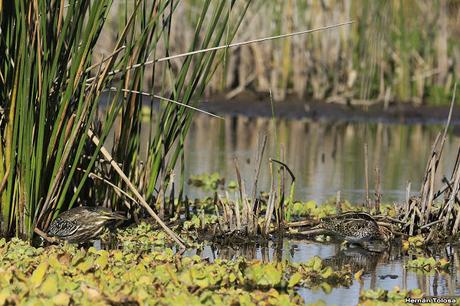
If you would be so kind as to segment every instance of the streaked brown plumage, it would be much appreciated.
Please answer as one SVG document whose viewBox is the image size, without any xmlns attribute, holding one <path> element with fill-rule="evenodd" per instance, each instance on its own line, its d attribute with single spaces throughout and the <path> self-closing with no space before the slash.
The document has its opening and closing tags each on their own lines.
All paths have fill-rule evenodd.
<svg viewBox="0 0 460 306">
<path fill-rule="evenodd" d="M 107 208 L 97 207 L 82 206 L 80 207 L 73 208 L 60 214 L 51 224 L 48 230 L 48 235 L 57 237 L 58 238 L 69 242 L 76 243 L 86 242 L 96 238 L 101 234 L 107 224 L 115 220 L 124 220 L 127 218 L 118 212 L 114 212 Z"/>
<path fill-rule="evenodd" d="M 373 251 L 380 252 L 387 248 L 392 237 L 392 233 L 387 228 L 380 226 L 371 215 L 363 212 L 348 212 L 336 216 L 332 216 L 321 219 L 321 223 L 315 228 L 323 230 L 327 234 L 333 235 L 346 241 L 360 245 L 364 248 Z"/>
</svg>

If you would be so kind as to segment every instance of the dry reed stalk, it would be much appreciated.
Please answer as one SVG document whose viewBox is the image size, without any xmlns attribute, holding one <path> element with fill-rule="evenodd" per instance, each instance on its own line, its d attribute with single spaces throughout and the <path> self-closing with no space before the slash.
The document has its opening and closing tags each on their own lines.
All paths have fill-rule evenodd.
<svg viewBox="0 0 460 306">
<path fill-rule="evenodd" d="M 264 135 L 262 142 L 258 141 L 258 146 L 255 158 L 255 162 L 256 166 L 255 171 L 255 176 L 253 186 L 253 192 L 251 201 L 252 205 L 252 207 L 251 211 L 254 213 L 252 223 L 253 221 L 256 225 L 257 223 L 257 218 L 259 214 L 260 210 L 260 205 L 257 205 L 257 188 L 263 156 L 265 149 L 267 141 L 267 135 Z"/>
<path fill-rule="evenodd" d="M 276 200 L 275 179 L 274 175 L 274 171 L 272 163 L 270 163 L 269 166 L 270 167 L 271 181 L 270 193 L 267 205 L 265 217 L 264 228 L 264 235 L 268 235 L 268 234 L 270 230 L 270 225 L 274 210 L 274 208 Z"/>
<path fill-rule="evenodd" d="M 139 202 L 130 195 L 120 188 L 112 183 L 106 178 L 100 176 L 92 172 L 88 174 L 88 177 L 94 180 L 95 179 L 99 180 L 103 182 L 112 188 L 113 188 L 114 192 L 119 196 L 124 196 L 130 200 L 131 201 L 139 205 L 140 205 Z M 86 172 L 86 170 L 79 168 L 77 168 L 77 170 L 82 172 Z"/>
<path fill-rule="evenodd" d="M 340 214 L 342 213 L 341 196 L 341 192 L 339 189 L 336 194 L 336 214 Z"/>
<path fill-rule="evenodd" d="M 381 186 L 380 179 L 381 181 L 380 174 L 380 170 L 377 166 L 375 169 L 376 176 L 375 179 L 375 212 L 376 214 L 380 214 L 380 207 L 382 194 L 381 193 Z"/>
<path fill-rule="evenodd" d="M 160 58 L 152 60 L 148 60 L 143 63 L 134 64 L 123 69 L 114 70 L 108 73 L 109 76 L 150 65 L 161 62 L 170 61 L 170 60 L 198 54 L 203 53 L 225 49 L 263 42 L 277 39 L 284 38 L 301 35 L 308 34 L 316 32 L 328 30 L 343 26 L 352 24 L 355 21 L 348 21 L 327 26 L 319 27 L 314 29 L 306 30 L 278 35 L 267 37 L 260 38 L 247 41 L 233 43 L 221 46 L 214 47 L 192 51 L 175 55 Z M 96 77 L 86 79 L 88 83 L 93 81 L 98 78 Z"/>
<path fill-rule="evenodd" d="M 410 200 L 411 186 L 411 182 L 409 181 L 407 182 L 406 191 L 406 199 L 404 207 L 404 214 L 407 216 L 410 210 Z"/>
<path fill-rule="evenodd" d="M 364 160 L 365 180 L 365 203 L 368 211 L 372 210 L 371 209 L 370 205 L 369 190 L 369 175 L 368 171 L 369 167 L 368 156 L 368 148 L 367 141 L 364 145 Z"/>
<path fill-rule="evenodd" d="M 237 175 L 237 179 L 239 187 L 239 193 L 241 202 L 243 206 L 241 222 L 243 227 L 246 227 L 249 234 L 256 234 L 257 230 L 257 221 L 252 210 L 252 208 L 249 202 L 244 183 L 242 180 L 238 163 L 236 157 L 234 160 Z"/>
<path fill-rule="evenodd" d="M 238 202 L 234 202 L 235 211 L 236 217 L 236 225 L 238 229 L 238 230 L 242 230 L 241 223 L 241 217 L 240 210 Z M 229 198 L 229 196 L 227 191 L 226 190 L 226 196 L 228 200 Z"/>
<path fill-rule="evenodd" d="M 136 188 L 118 165 L 113 159 L 111 155 L 106 148 L 102 146 L 100 151 L 106 160 L 110 162 L 111 167 L 115 170 L 131 191 L 138 198 L 140 203 L 155 220 L 164 230 L 181 248 L 186 249 L 185 242 L 170 229 L 158 216 L 152 209 L 145 200 L 142 195 L 138 192 Z M 92 141 L 97 147 L 99 144 L 99 140 L 97 136 L 93 133 L 91 129 L 88 129 L 87 134 Z"/>
<path fill-rule="evenodd" d="M 279 199 L 276 203 L 275 211 L 275 215 L 278 229 L 282 228 L 284 224 L 284 218 L 285 212 L 284 212 L 285 190 L 285 170 L 284 166 L 281 166 L 278 173 L 279 173 L 280 178 L 279 179 Z M 284 161 L 284 146 L 280 144 L 280 159 Z"/>
<path fill-rule="evenodd" d="M 300 227 L 316 225 L 319 223 L 312 220 L 301 220 L 303 221 L 300 221 L 290 222 L 285 225 L 290 228 L 293 227 Z"/>
<path fill-rule="evenodd" d="M 40 228 L 35 227 L 34 230 L 34 232 L 40 236 L 48 242 L 50 243 L 54 243 L 58 240 L 56 238 L 48 236 L 46 233 L 39 229 Z"/>
<path fill-rule="evenodd" d="M 457 168 L 455 172 L 455 178 L 454 183 L 451 190 L 450 191 L 450 195 L 449 199 L 447 203 L 447 209 L 446 218 L 444 224 L 444 230 L 447 230 L 447 226 L 450 218 L 451 218 L 451 212 L 454 204 L 457 200 L 457 195 L 460 189 L 460 172 L 458 168 Z M 458 225 L 458 221 L 456 221 L 457 225 L 457 226 L 453 228 L 453 234 L 455 235 L 457 231 Z M 460 216 L 457 216 L 457 220 Z"/>
<path fill-rule="evenodd" d="M 164 200 L 165 196 L 164 195 L 164 191 L 163 184 L 160 185 L 160 186 L 158 195 L 154 205 L 155 207 L 159 207 L 159 210 L 158 215 L 160 219 L 164 220 L 165 216 Z"/>
<path fill-rule="evenodd" d="M 448 181 L 446 177 L 443 177 L 442 183 L 443 181 L 444 185 L 444 186 L 433 195 L 433 200 L 435 200 L 440 196 L 443 194 L 450 188 L 449 185 L 451 185 L 455 182 L 453 180 L 454 178 L 451 179 L 451 181 Z M 460 148 L 459 151 L 460 153 Z"/>
</svg>

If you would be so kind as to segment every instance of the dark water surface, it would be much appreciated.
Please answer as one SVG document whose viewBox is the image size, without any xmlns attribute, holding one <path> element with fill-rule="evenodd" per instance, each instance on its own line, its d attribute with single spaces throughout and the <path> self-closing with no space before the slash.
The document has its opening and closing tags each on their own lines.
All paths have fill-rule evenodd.
<svg viewBox="0 0 460 306">
<path fill-rule="evenodd" d="M 243 177 L 248 190 L 252 185 L 254 174 L 254 159 L 259 139 L 266 133 L 268 140 L 261 172 L 259 189 L 269 190 L 268 157 L 277 158 L 280 146 L 284 152 L 285 160 L 296 176 L 296 199 L 322 202 L 332 197 L 340 190 L 343 198 L 355 203 L 363 202 L 365 191 L 364 166 L 365 162 L 364 143 L 368 144 L 370 192 L 373 196 L 376 176 L 374 168 L 380 168 L 383 202 L 399 201 L 405 199 L 407 182 L 411 182 L 411 192 L 418 192 L 432 145 L 437 135 L 444 128 L 440 125 L 365 123 L 314 121 L 310 119 L 293 120 L 281 119 L 275 121 L 269 118 L 228 117 L 223 120 L 213 119 L 204 115 L 197 115 L 191 127 L 186 143 L 185 171 L 187 179 L 192 175 L 217 172 L 228 180 L 236 177 L 233 159 L 238 158 Z M 456 127 L 452 127 L 444 149 L 444 156 L 440 164 L 440 175 L 450 175 L 460 143 Z M 188 185 L 187 194 L 192 198 L 205 196 L 209 194 Z"/>
</svg>

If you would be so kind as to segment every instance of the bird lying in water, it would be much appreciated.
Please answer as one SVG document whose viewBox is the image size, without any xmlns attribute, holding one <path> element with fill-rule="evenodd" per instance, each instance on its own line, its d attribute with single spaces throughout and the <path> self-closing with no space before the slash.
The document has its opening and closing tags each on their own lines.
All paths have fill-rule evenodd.
<svg viewBox="0 0 460 306">
<path fill-rule="evenodd" d="M 393 233 L 388 228 L 379 225 L 373 217 L 367 213 L 361 212 L 348 212 L 339 215 L 322 218 L 319 225 L 313 227 L 311 231 L 303 232 L 306 233 L 310 232 L 317 235 L 320 234 L 330 235 L 344 240 L 350 243 L 359 245 L 365 249 L 376 252 L 381 252 L 388 248 L 393 237 Z"/>
<path fill-rule="evenodd" d="M 126 220 L 126 217 L 117 212 L 114 212 L 107 208 L 101 207 L 96 207 L 83 206 L 79 207 L 73 208 L 60 214 L 51 224 L 48 230 L 48 236 L 54 236 L 60 239 L 73 243 L 80 243 L 89 241 L 98 237 L 103 231 L 108 223 L 117 220 Z"/>
</svg>

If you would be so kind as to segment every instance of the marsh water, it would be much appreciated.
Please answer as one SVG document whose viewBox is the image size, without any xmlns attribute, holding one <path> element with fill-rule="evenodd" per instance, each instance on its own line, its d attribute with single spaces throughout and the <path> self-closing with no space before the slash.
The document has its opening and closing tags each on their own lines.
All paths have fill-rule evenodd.
<svg viewBox="0 0 460 306">
<path fill-rule="evenodd" d="M 340 189 L 342 198 L 354 203 L 363 203 L 365 196 L 365 154 L 364 145 L 368 146 L 369 179 L 370 193 L 372 197 L 376 178 L 375 168 L 379 168 L 383 202 L 391 202 L 404 200 L 406 196 L 406 186 L 410 181 L 412 193 L 419 190 L 432 145 L 438 133 L 443 129 L 443 125 L 369 123 L 361 122 L 313 121 L 309 119 L 298 120 L 238 117 L 228 117 L 224 120 L 214 119 L 204 115 L 198 115 L 194 121 L 187 138 L 185 164 L 186 179 L 192 175 L 217 172 L 228 180 L 236 178 L 233 158 L 237 158 L 248 190 L 252 185 L 255 171 L 254 159 L 259 141 L 266 134 L 268 139 L 261 171 L 259 189 L 267 191 L 269 184 L 269 165 L 268 158 L 279 158 L 280 149 L 284 152 L 284 160 L 292 170 L 296 178 L 296 200 L 315 200 L 320 203 L 336 195 Z M 440 174 L 450 176 L 460 142 L 459 131 L 455 125 L 449 134 L 440 165 Z M 190 198 L 206 196 L 210 194 L 188 185 L 187 192 Z"/>
<path fill-rule="evenodd" d="M 265 134 L 268 138 L 259 183 L 259 190 L 269 190 L 269 167 L 268 158 L 282 158 L 296 175 L 296 198 L 303 201 L 314 200 L 321 203 L 336 196 L 339 189 L 342 198 L 359 205 L 365 199 L 365 144 L 368 153 L 370 196 L 374 196 L 375 168 L 379 169 L 383 202 L 402 202 L 406 197 L 406 187 L 410 182 L 412 194 L 419 190 L 433 142 L 443 128 L 442 124 L 388 124 L 380 122 L 315 121 L 310 119 L 283 119 L 239 117 L 227 117 L 223 120 L 215 119 L 202 115 L 197 115 L 191 127 L 185 145 L 185 177 L 207 173 L 217 172 L 228 181 L 236 179 L 234 159 L 238 160 L 247 189 L 251 188 L 255 171 L 254 160 L 259 142 Z M 356 271 L 364 269 L 362 282 L 354 280 L 351 288 L 339 287 L 327 293 L 320 289 L 297 289 L 307 302 L 324 301 L 328 304 L 351 305 L 358 303 L 360 290 L 381 288 L 390 290 L 397 286 L 403 289 L 421 288 L 427 295 L 446 296 L 460 295 L 460 288 L 457 267 L 460 263 L 458 249 L 446 247 L 435 251 L 432 256 L 450 259 L 452 264 L 450 273 L 423 274 L 405 269 L 405 263 L 412 258 L 402 255 L 396 246 L 390 253 L 375 254 L 359 249 L 342 250 L 338 244 L 326 244 L 309 241 L 285 240 L 281 243 L 271 243 L 267 247 L 257 246 L 214 249 L 207 245 L 204 249 L 190 251 L 189 255 L 198 254 L 204 258 L 234 258 L 238 256 L 268 261 L 285 260 L 304 262 L 315 256 L 319 256 L 337 267 L 348 264 Z M 459 128 L 454 125 L 449 132 L 440 164 L 440 182 L 443 175 L 450 176 L 460 143 Z M 185 190 L 189 198 L 200 198 L 212 195 L 211 191 L 206 191 L 188 185 Z M 146 137 L 148 129 L 143 129 Z"/>
<path fill-rule="evenodd" d="M 358 204 L 363 202 L 365 197 L 364 185 L 365 147 L 367 143 L 371 196 L 376 176 L 375 168 L 379 168 L 383 202 L 402 202 L 406 196 L 406 186 L 410 181 L 412 194 L 419 190 L 433 141 L 443 128 L 442 124 L 392 124 L 364 122 L 313 121 L 309 119 L 297 120 L 238 117 L 229 117 L 222 121 L 199 115 L 195 120 L 188 135 L 185 167 L 186 177 L 197 174 L 217 172 L 226 179 L 235 179 L 235 168 L 233 159 L 237 157 L 246 185 L 250 188 L 254 174 L 254 159 L 260 139 L 266 134 L 268 138 L 259 186 L 260 190 L 267 190 L 269 185 L 268 157 L 279 157 L 281 149 L 284 153 L 284 160 L 296 175 L 296 198 L 305 201 L 314 200 L 320 203 L 336 196 L 339 189 L 343 198 Z M 355 280 L 350 288 L 338 287 L 327 293 L 320 289 L 315 290 L 302 288 L 298 290 L 307 303 L 322 300 L 327 304 L 354 305 L 358 303 L 360 291 L 364 289 L 392 289 L 396 286 L 405 289 L 421 288 L 427 295 L 444 296 L 460 295 L 460 289 L 457 268 L 459 263 L 459 249 L 446 247 L 436 250 L 431 255 L 450 259 L 452 263 L 450 273 L 435 273 L 425 274 L 405 269 L 405 263 L 412 258 L 402 255 L 397 246 L 390 252 L 378 254 L 359 249 L 341 250 L 340 245 L 319 243 L 308 241 L 285 240 L 281 243 L 271 243 L 265 247 L 257 246 L 216 249 L 207 246 L 198 254 L 211 260 L 219 257 L 228 258 L 243 256 L 267 261 L 280 260 L 303 262 L 318 255 L 337 268 L 349 264 L 355 272 L 364 268 L 362 283 Z M 450 176 L 460 143 L 460 138 L 456 125 L 449 133 L 440 165 L 440 175 Z M 187 193 L 192 198 L 210 195 L 203 190 L 188 186 Z"/>
<path fill-rule="evenodd" d="M 345 265 L 349 265 L 354 273 L 363 270 L 361 281 L 354 280 L 350 287 L 337 287 L 328 292 L 324 292 L 321 288 L 315 289 L 298 288 L 297 292 L 302 296 L 307 304 L 322 300 L 328 305 L 358 305 L 360 292 L 369 289 L 375 290 L 380 289 L 392 290 L 397 286 L 402 289 L 410 290 L 420 288 L 429 296 L 436 296 L 451 297 L 460 295 L 460 290 L 458 270 L 460 251 L 457 247 L 444 246 L 428 252 L 425 256 L 431 256 L 442 258 L 448 258 L 452 263 L 448 272 L 437 272 L 423 273 L 419 270 L 409 270 L 404 267 L 407 261 L 414 258 L 402 255 L 400 249 L 396 246 L 387 252 L 381 253 L 368 252 L 358 247 L 344 248 L 339 244 L 335 243 L 330 244 L 301 240 L 284 240 L 280 242 L 271 242 L 266 246 L 249 245 L 243 246 L 228 247 L 221 249 L 207 245 L 201 250 L 190 251 L 188 255 L 197 254 L 212 261 L 218 258 L 233 259 L 240 256 L 250 259 L 257 259 L 265 262 L 287 260 L 293 262 L 305 262 L 315 256 L 319 256 L 324 260 L 324 264 L 332 267 L 337 270 L 343 269 Z"/>
</svg>

